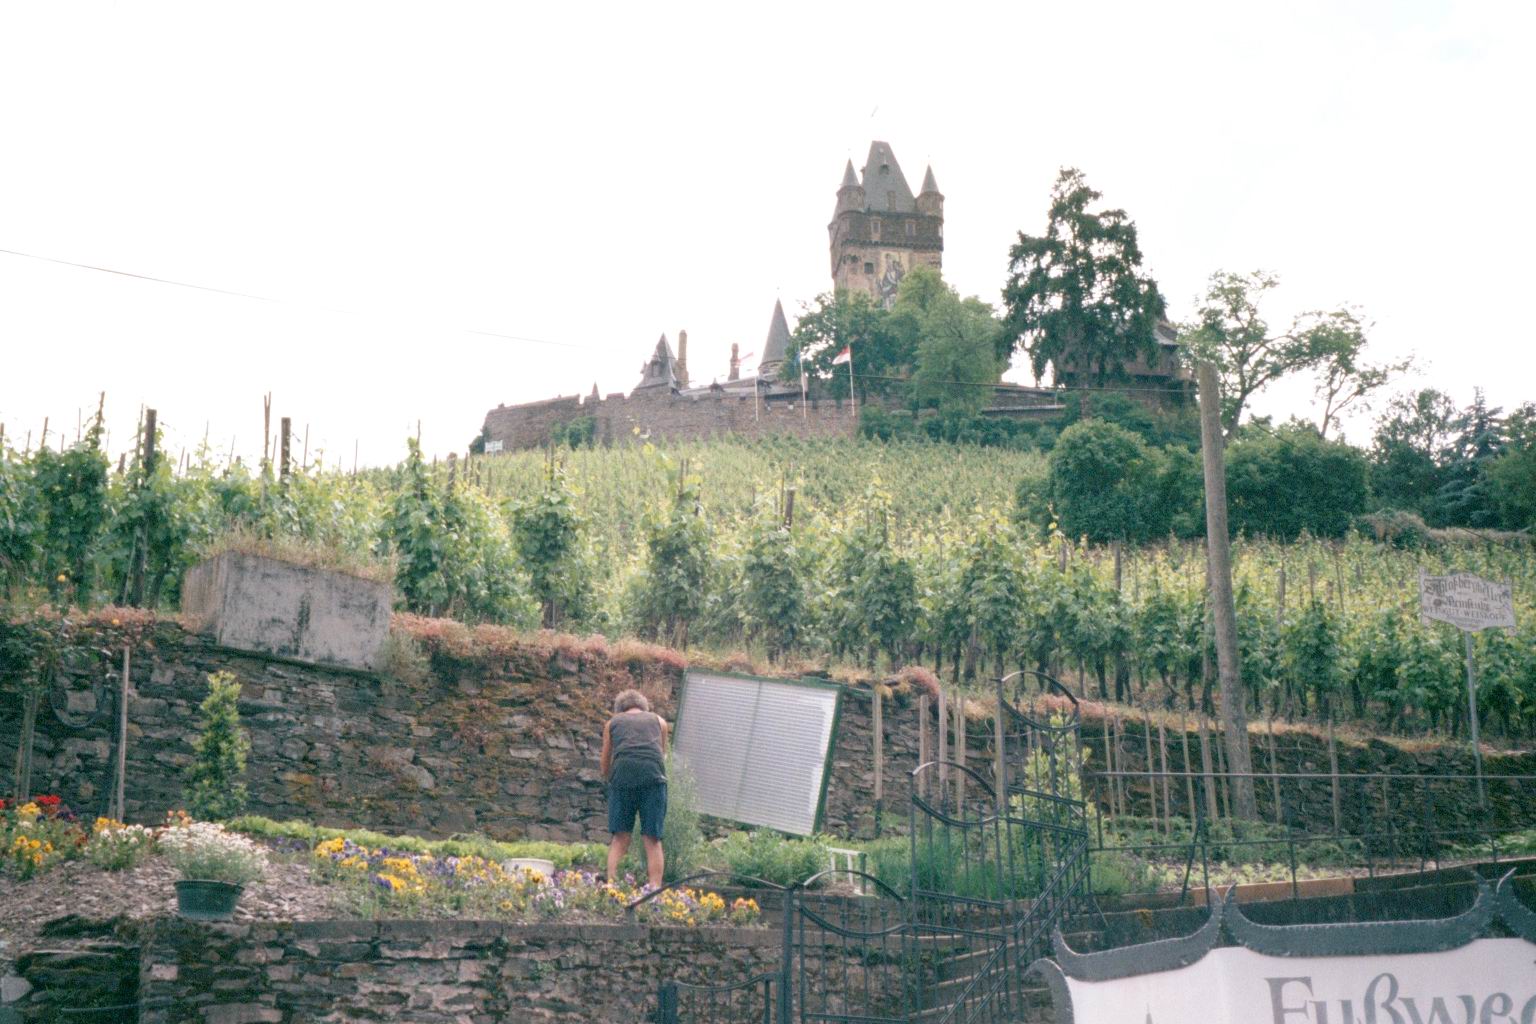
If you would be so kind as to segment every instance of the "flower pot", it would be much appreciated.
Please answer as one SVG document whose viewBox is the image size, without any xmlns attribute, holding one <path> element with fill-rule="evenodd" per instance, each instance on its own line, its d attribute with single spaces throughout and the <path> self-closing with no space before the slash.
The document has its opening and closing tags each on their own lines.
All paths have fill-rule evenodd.
<svg viewBox="0 0 1536 1024">
<path fill-rule="evenodd" d="M 179 912 L 181 916 L 192 920 L 211 921 L 225 921 L 231 919 L 244 887 L 238 884 L 211 880 L 196 880 L 188 879 L 175 882 Z"/>
</svg>

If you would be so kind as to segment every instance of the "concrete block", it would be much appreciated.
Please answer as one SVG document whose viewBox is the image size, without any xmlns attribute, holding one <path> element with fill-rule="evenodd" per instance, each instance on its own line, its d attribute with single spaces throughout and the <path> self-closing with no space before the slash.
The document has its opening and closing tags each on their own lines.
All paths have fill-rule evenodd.
<svg viewBox="0 0 1536 1024">
<path fill-rule="evenodd" d="M 181 611 L 203 632 L 224 647 L 293 658 L 302 661 L 372 671 L 381 667 L 382 652 L 388 635 L 393 593 L 390 585 L 334 571 L 307 567 L 253 554 L 227 551 L 190 569 L 183 584 Z"/>
</svg>

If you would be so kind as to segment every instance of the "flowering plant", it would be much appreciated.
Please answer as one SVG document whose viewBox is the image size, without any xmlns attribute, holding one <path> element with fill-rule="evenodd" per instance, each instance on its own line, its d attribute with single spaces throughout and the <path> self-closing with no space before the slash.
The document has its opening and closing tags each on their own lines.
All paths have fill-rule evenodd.
<svg viewBox="0 0 1536 1024">
<path fill-rule="evenodd" d="M 215 823 L 196 822 L 188 825 L 166 828 L 158 840 L 159 847 L 184 878 L 244 884 L 262 876 L 267 863 L 266 849 L 245 836 L 234 833 Z"/>
<path fill-rule="evenodd" d="M 111 871 L 126 869 L 137 865 L 155 849 L 156 837 L 154 831 L 139 825 L 130 825 L 100 816 L 94 824 L 93 833 L 85 845 L 84 852 L 87 859 L 100 868 Z"/>
<path fill-rule="evenodd" d="M 0 805 L 0 863 L 18 878 L 26 879 L 62 861 L 77 856 L 86 839 L 84 832 L 74 823 L 73 816 L 57 796 L 42 795 L 19 806 Z"/>
</svg>

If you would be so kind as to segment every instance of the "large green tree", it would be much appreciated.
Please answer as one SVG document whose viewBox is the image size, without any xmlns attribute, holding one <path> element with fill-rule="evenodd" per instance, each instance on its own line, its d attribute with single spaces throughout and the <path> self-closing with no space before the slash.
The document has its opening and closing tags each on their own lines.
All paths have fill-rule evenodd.
<svg viewBox="0 0 1536 1024">
<path fill-rule="evenodd" d="M 1430 517 L 1436 495 L 1445 480 L 1445 470 L 1450 458 L 1457 411 L 1451 397 L 1437 390 L 1423 389 L 1411 394 L 1400 395 L 1391 401 L 1377 422 L 1370 452 L 1370 484 L 1378 507 L 1408 510 Z"/>
<path fill-rule="evenodd" d="M 782 380 L 798 383 L 802 369 L 811 380 L 823 381 L 821 387 L 835 398 L 849 395 L 849 374 L 846 366 L 832 366 L 832 360 L 846 347 L 851 349 L 854 362 L 854 380 L 859 396 L 899 393 L 912 373 L 916 352 L 916 336 L 893 330 L 888 312 L 864 293 L 842 291 L 819 295 L 804 310 L 791 337 L 789 351 L 780 372 Z"/>
<path fill-rule="evenodd" d="M 1166 306 L 1154 280 L 1144 272 L 1135 226 L 1123 209 L 1089 209 L 1103 197 L 1088 185 L 1081 170 L 1062 169 L 1053 189 L 1046 233 L 1038 237 L 1019 232 L 1018 241 L 1010 250 L 1009 277 L 1004 290 L 1006 331 L 1001 335 L 999 353 L 1006 358 L 1021 344 L 1028 354 L 1037 380 L 1052 365 L 1058 376 L 1066 366 L 1089 375 L 1097 385 L 1125 376 L 1125 365 L 1140 357 L 1152 363 L 1159 353 L 1154 330 Z"/>
<path fill-rule="evenodd" d="M 1367 464 L 1363 452 L 1343 442 L 1326 440 L 1308 423 L 1291 423 L 1273 431 L 1256 429 L 1241 436 L 1227 452 L 1227 483 L 1231 530 L 1288 540 L 1295 539 L 1304 531 L 1323 536 L 1343 536 L 1356 516 L 1365 511 L 1367 499 Z"/>
<path fill-rule="evenodd" d="M 1366 328 L 1357 311 L 1348 307 L 1298 314 L 1283 330 L 1272 327 L 1260 308 L 1267 294 L 1280 285 L 1277 275 L 1260 271 L 1245 273 L 1218 271 L 1211 276 L 1206 292 L 1197 309 L 1194 323 L 1185 329 L 1180 340 L 1192 357 L 1213 361 L 1221 379 L 1223 431 L 1229 440 L 1234 437 L 1243 413 L 1253 396 L 1278 380 L 1305 371 L 1317 372 L 1316 394 L 1323 406 L 1319 431 L 1325 438 L 1344 409 L 1365 407 L 1370 397 L 1408 367 L 1411 361 L 1374 364 L 1365 361 Z"/>
<path fill-rule="evenodd" d="M 992 308 L 976 297 L 961 299 L 957 292 L 941 280 L 937 272 L 921 266 L 904 277 L 890 318 L 893 334 L 915 337 L 916 364 L 912 384 L 912 400 L 919 406 L 936 407 L 942 411 L 975 414 L 986 406 L 991 396 L 991 385 L 999 382 L 1007 362 L 998 355 L 1002 327 Z"/>
</svg>

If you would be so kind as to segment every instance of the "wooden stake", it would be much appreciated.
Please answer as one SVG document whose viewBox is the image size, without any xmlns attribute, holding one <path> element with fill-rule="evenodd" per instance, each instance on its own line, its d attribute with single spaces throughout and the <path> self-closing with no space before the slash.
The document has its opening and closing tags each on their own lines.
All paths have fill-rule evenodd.
<svg viewBox="0 0 1536 1024">
<path fill-rule="evenodd" d="M 955 736 L 954 740 L 956 764 L 963 768 L 966 764 L 968 743 L 966 723 L 965 698 L 963 691 L 957 690 L 953 706 Z M 956 802 L 956 810 L 964 808 L 967 775 L 962 771 L 957 771 Z"/>
<path fill-rule="evenodd" d="M 936 760 L 938 764 L 939 801 L 942 805 L 946 798 L 949 773 L 946 754 L 946 735 L 949 727 L 948 708 L 944 687 L 940 684 L 937 700 Z"/>
<path fill-rule="evenodd" d="M 883 800 L 883 702 L 879 683 L 875 681 L 872 686 L 873 767 L 874 771 L 874 799 L 876 820 L 879 821 Z"/>
<path fill-rule="evenodd" d="M 1202 760 L 1202 774 L 1205 782 L 1204 791 L 1207 819 L 1214 822 L 1219 818 L 1214 782 L 1212 757 L 1206 723 L 1206 715 L 1202 712 L 1198 718 L 1199 734 L 1199 743 Z"/>
<path fill-rule="evenodd" d="M 125 644 L 122 655 L 122 673 L 118 703 L 118 718 L 115 787 L 112 803 L 115 821 L 126 821 L 125 795 L 126 761 L 126 748 L 128 740 L 128 705 L 131 689 L 130 679 L 131 673 L 131 647 Z"/>
<path fill-rule="evenodd" d="M 925 693 L 918 698 L 918 764 L 923 765 L 930 763 L 929 717 L 930 713 L 930 697 Z M 920 796 L 928 797 L 928 772 L 922 772 L 918 778 Z"/>
<path fill-rule="evenodd" d="M 1334 832 L 1338 835 L 1342 830 L 1340 783 L 1337 751 L 1333 716 L 1330 712 L 1327 723 L 1327 737 L 1330 771 L 1332 812 Z"/>
<path fill-rule="evenodd" d="M 1283 824 L 1283 809 L 1280 784 L 1278 773 L 1277 750 L 1274 729 L 1274 719 L 1271 715 L 1268 719 L 1268 744 L 1272 790 L 1274 806 L 1274 818 L 1276 824 Z"/>
<path fill-rule="evenodd" d="M 291 442 L 291 417 L 282 417 L 280 421 L 280 478 L 286 480 L 290 474 Z"/>
<path fill-rule="evenodd" d="M 1171 834 L 1171 819 L 1170 780 L 1168 776 L 1168 752 L 1166 738 L 1166 730 L 1163 721 L 1158 722 L 1158 739 L 1160 762 L 1160 767 L 1163 774 L 1161 786 L 1162 792 L 1163 830 L 1165 835 Z"/>
</svg>

